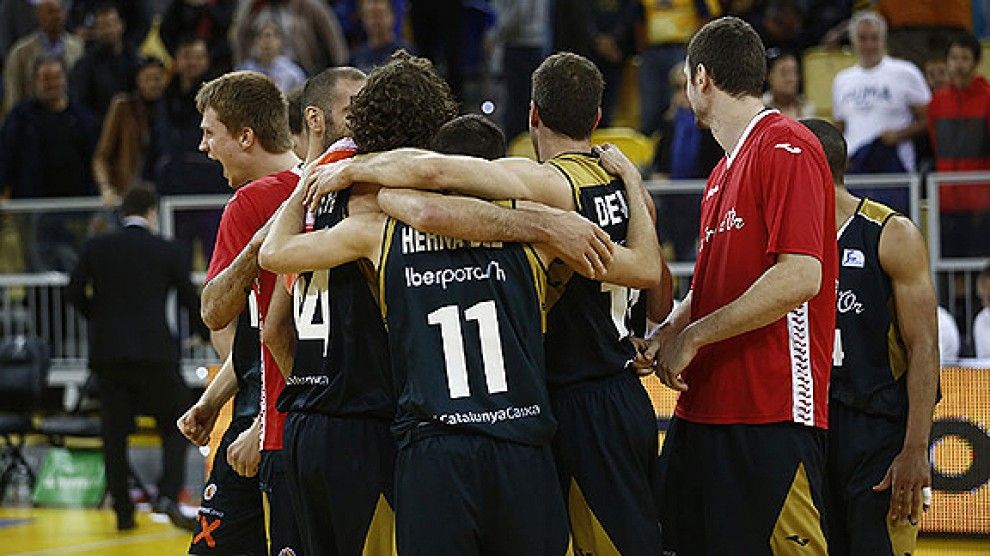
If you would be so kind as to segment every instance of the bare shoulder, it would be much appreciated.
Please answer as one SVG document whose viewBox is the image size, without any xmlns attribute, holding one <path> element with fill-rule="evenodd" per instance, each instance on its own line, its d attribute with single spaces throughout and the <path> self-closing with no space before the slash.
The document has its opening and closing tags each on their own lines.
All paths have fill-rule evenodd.
<svg viewBox="0 0 990 556">
<path fill-rule="evenodd" d="M 921 270 L 927 271 L 928 266 L 926 245 L 920 231 L 910 219 L 901 215 L 893 215 L 884 227 L 881 233 L 879 249 L 879 257 L 881 266 L 885 272 L 894 277 Z"/>
</svg>

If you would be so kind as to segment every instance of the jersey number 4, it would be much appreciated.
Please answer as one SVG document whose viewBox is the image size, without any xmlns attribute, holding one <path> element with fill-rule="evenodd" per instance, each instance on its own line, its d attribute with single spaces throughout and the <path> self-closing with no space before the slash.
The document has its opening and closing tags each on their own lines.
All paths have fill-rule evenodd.
<svg viewBox="0 0 990 556">
<path fill-rule="evenodd" d="M 613 323 L 619 335 L 620 340 L 625 338 L 631 334 L 626 323 L 627 317 L 631 308 L 638 301 L 639 295 L 639 290 L 613 284 L 609 283 L 601 283 L 601 291 L 608 294 L 610 301 L 610 311 Z"/>
<path fill-rule="evenodd" d="M 439 325 L 443 347 L 449 394 L 454 399 L 471 396 L 468 380 L 468 373 L 464 347 L 460 308 L 456 305 L 447 305 L 428 314 L 427 318 L 429 325 Z M 477 321 L 478 325 L 484 371 L 489 395 L 507 391 L 506 374 L 501 344 L 497 311 L 495 301 L 486 301 L 475 304 L 463 312 L 466 321 Z"/>
<path fill-rule="evenodd" d="M 298 278 L 293 287 L 294 321 L 298 340 L 317 340 L 322 342 L 323 348 L 323 357 L 327 355 L 330 329 L 329 316 L 328 272 L 323 270 L 313 272 L 308 280 L 303 275 Z"/>
</svg>

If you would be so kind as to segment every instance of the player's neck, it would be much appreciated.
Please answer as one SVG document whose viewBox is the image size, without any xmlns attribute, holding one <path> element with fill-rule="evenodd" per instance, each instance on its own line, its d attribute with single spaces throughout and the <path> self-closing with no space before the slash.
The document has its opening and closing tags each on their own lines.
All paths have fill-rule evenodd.
<svg viewBox="0 0 990 556">
<path fill-rule="evenodd" d="M 835 189 L 835 204 L 836 228 L 839 229 L 855 214 L 861 199 L 852 195 L 845 187 L 837 186 Z"/>
<path fill-rule="evenodd" d="M 252 157 L 251 179 L 253 180 L 290 169 L 297 165 L 300 161 L 293 151 L 290 150 L 283 153 L 270 153 L 264 150 Z"/>
<path fill-rule="evenodd" d="M 725 95 L 719 102 L 722 106 L 716 106 L 712 111 L 712 119 L 710 127 L 715 138 L 726 153 L 733 153 L 744 132 L 752 121 L 765 107 L 761 99 L 754 97 L 745 97 L 737 99 Z"/>
<path fill-rule="evenodd" d="M 592 146 L 590 138 L 578 140 L 544 129 L 539 139 L 538 157 L 541 162 L 545 162 L 563 153 L 572 152 L 583 152 L 590 153 Z"/>
</svg>

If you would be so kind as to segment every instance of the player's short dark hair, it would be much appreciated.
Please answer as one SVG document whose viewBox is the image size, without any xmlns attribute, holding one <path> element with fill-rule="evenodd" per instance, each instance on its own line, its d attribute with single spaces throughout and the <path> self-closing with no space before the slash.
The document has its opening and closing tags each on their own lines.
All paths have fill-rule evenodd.
<svg viewBox="0 0 990 556">
<path fill-rule="evenodd" d="M 158 195 L 151 189 L 144 186 L 134 186 L 125 194 L 122 200 L 120 210 L 122 216 L 144 216 L 149 210 L 158 206 Z"/>
<path fill-rule="evenodd" d="M 228 131 L 235 136 L 244 128 L 251 128 L 263 148 L 270 153 L 283 153 L 291 149 L 292 143 L 289 130 L 287 102 L 284 95 L 269 78 L 257 72 L 247 71 L 237 71 L 225 74 L 202 85 L 196 96 L 196 107 L 202 113 L 211 107 L 216 111 L 218 120 L 226 126 Z"/>
<path fill-rule="evenodd" d="M 967 32 L 957 36 L 950 41 L 949 48 L 955 47 L 966 48 L 972 52 L 974 60 L 978 65 L 981 60 L 982 48 L 980 43 L 973 34 Z"/>
<path fill-rule="evenodd" d="M 347 66 L 328 68 L 308 79 L 303 87 L 301 105 L 303 109 L 308 106 L 314 106 L 323 110 L 325 116 L 329 116 L 336 90 L 337 83 L 341 80 L 360 81 L 367 79 L 366 75 L 359 69 Z"/>
<path fill-rule="evenodd" d="M 440 127 L 457 114 L 457 105 L 452 98 L 449 86 L 437 73 L 428 59 L 412 56 L 402 49 L 392 55 L 388 62 L 372 71 L 365 86 L 352 98 L 348 120 L 358 149 L 361 153 L 384 151 L 405 147 L 428 148 Z"/>
<path fill-rule="evenodd" d="M 604 79 L 598 68 L 588 58 L 569 52 L 563 52 L 548 56 L 532 74 L 532 99 L 539 113 L 540 119 L 546 127 L 555 132 L 577 140 L 588 139 L 596 126 L 604 88 Z"/>
<path fill-rule="evenodd" d="M 821 143 L 832 174 L 833 182 L 837 184 L 843 184 L 845 171 L 847 164 L 847 144 L 841 132 L 830 123 L 824 120 L 815 118 L 799 119 L 801 124 L 811 130 Z"/>
<path fill-rule="evenodd" d="M 440 153 L 449 154 L 458 154 L 493 160 L 505 157 L 507 152 L 506 138 L 500 127 L 486 117 L 476 114 L 469 114 L 460 116 L 444 124 L 438 132 L 433 144 L 433 150 Z"/>
<path fill-rule="evenodd" d="M 303 132 L 304 127 L 302 97 L 303 89 L 301 86 L 292 90 L 286 95 L 288 114 L 288 123 L 291 134 L 297 135 Z"/>
<path fill-rule="evenodd" d="M 698 65 L 703 65 L 717 88 L 736 98 L 746 96 L 761 97 L 764 79 L 767 74 L 765 49 L 762 41 L 754 29 L 747 22 L 735 17 L 722 17 L 706 24 L 695 34 L 688 45 L 687 56 L 691 79 L 695 77 Z"/>
</svg>

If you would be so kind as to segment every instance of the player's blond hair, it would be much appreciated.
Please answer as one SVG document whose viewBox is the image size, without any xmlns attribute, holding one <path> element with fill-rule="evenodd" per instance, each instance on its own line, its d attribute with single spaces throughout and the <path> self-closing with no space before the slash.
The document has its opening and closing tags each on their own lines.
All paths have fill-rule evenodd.
<svg viewBox="0 0 990 556">
<path fill-rule="evenodd" d="M 237 135 L 242 129 L 251 128 L 262 147 L 267 151 L 273 153 L 284 153 L 292 147 L 291 135 L 289 130 L 287 101 L 284 95 L 272 81 L 261 73 L 249 71 L 236 71 L 221 76 L 202 85 L 196 96 L 197 109 L 202 113 L 211 107 L 217 114 L 217 119 L 224 124 L 232 135 Z"/>
</svg>

